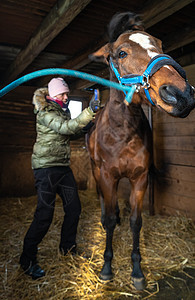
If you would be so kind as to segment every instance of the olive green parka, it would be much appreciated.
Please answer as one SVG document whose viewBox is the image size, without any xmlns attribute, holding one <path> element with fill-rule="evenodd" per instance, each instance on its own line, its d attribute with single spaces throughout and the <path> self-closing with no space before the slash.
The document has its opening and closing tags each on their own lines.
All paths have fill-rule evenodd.
<svg viewBox="0 0 195 300">
<path fill-rule="evenodd" d="M 48 88 L 41 88 L 36 90 L 33 97 L 33 103 L 35 107 L 34 111 L 36 115 L 36 126 L 37 136 L 36 141 L 33 148 L 32 161 L 32 168 L 35 169 L 40 168 L 44 168 L 56 166 L 68 166 L 70 163 L 70 137 L 76 134 L 84 127 L 93 119 L 95 114 L 88 108 L 82 111 L 82 112 L 76 119 L 71 119 L 69 111 L 64 111 L 59 104 L 52 101 L 47 100 L 45 96 L 48 96 Z"/>
</svg>

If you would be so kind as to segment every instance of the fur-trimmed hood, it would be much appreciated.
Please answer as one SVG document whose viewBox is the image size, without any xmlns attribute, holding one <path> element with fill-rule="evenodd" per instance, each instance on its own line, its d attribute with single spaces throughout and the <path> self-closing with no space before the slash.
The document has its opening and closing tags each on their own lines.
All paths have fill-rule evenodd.
<svg viewBox="0 0 195 300">
<path fill-rule="evenodd" d="M 48 88 L 41 88 L 37 89 L 34 93 L 33 97 L 33 101 L 32 102 L 35 106 L 36 111 L 40 111 L 45 109 L 48 105 L 48 103 L 46 99 L 46 96 L 50 95 L 48 93 Z"/>
</svg>

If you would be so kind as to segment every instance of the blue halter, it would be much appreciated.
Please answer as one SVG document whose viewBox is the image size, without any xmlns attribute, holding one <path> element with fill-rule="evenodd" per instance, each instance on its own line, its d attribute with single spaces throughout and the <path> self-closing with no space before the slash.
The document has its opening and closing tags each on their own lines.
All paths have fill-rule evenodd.
<svg viewBox="0 0 195 300">
<path fill-rule="evenodd" d="M 121 85 L 133 86 L 134 85 L 138 90 L 138 86 L 142 86 L 144 89 L 147 98 L 152 105 L 155 105 L 152 100 L 150 96 L 149 91 L 150 85 L 149 80 L 152 76 L 155 73 L 162 67 L 165 65 L 172 65 L 181 76 L 186 80 L 186 74 L 182 67 L 168 55 L 160 54 L 152 58 L 148 64 L 146 69 L 142 75 L 132 74 L 125 75 L 121 77 L 116 67 L 114 62 L 113 62 L 111 57 L 110 59 L 110 66 L 111 68 L 114 72 L 116 77 Z M 126 100 L 129 104 L 130 103 L 127 98 Z"/>
</svg>

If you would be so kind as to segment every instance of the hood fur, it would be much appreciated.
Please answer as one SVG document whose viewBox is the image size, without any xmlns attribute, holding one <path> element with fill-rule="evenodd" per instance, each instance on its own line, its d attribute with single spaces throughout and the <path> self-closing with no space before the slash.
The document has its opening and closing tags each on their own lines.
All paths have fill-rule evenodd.
<svg viewBox="0 0 195 300">
<path fill-rule="evenodd" d="M 46 96 L 50 95 L 48 93 L 48 88 L 40 88 L 38 89 L 34 92 L 33 99 L 32 103 L 35 105 L 35 109 L 38 111 L 42 110 L 48 106 L 48 101 L 47 103 Z"/>
</svg>

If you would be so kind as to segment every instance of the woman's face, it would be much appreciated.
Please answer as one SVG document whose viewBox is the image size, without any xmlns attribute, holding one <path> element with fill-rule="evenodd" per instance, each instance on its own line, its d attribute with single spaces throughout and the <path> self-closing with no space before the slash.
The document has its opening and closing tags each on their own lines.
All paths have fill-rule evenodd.
<svg viewBox="0 0 195 300">
<path fill-rule="evenodd" d="M 66 104 L 68 99 L 68 94 L 70 93 L 62 93 L 57 95 L 54 97 L 60 100 L 65 104 Z"/>
</svg>

